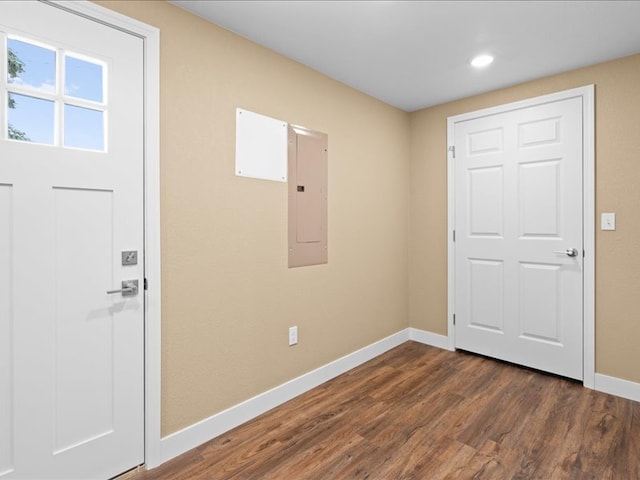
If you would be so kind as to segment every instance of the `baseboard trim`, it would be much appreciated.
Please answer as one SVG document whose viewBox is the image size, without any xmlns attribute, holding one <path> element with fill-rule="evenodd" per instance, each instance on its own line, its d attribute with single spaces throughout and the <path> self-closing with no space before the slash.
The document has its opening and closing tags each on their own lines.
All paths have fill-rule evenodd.
<svg viewBox="0 0 640 480">
<path fill-rule="evenodd" d="M 595 375 L 594 390 L 614 395 L 634 401 L 640 402 L 640 383 L 637 383 L 618 378 L 596 373 Z"/>
<path fill-rule="evenodd" d="M 160 442 L 161 464 L 182 454 L 220 435 L 305 392 L 380 355 L 385 352 L 402 344 L 410 339 L 409 329 L 405 329 L 336 360 L 221 412 L 161 439 Z"/>
<path fill-rule="evenodd" d="M 160 461 L 155 466 L 172 459 L 280 405 L 313 388 L 364 363 L 409 340 L 451 351 L 449 337 L 410 327 L 316 369 L 190 426 L 161 439 L 160 444 Z M 595 390 L 640 402 L 640 384 L 625 380 L 600 374 L 595 374 Z"/>
<path fill-rule="evenodd" d="M 421 343 L 432 346 L 447 350 L 451 350 L 450 345 L 449 339 L 447 336 L 438 334 L 411 327 L 408 329 L 409 333 L 409 340 L 415 341 Z"/>
</svg>

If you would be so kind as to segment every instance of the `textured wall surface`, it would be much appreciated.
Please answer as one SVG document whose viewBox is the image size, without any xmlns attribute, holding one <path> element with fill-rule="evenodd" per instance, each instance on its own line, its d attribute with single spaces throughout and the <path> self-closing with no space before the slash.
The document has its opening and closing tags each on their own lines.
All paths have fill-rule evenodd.
<svg viewBox="0 0 640 480">
<path fill-rule="evenodd" d="M 168 3 L 148 1 L 98 3 L 161 29 L 161 139 L 162 325 L 162 435 L 176 431 L 407 327 L 408 163 L 409 115 L 188 13 Z M 236 106 L 329 134 L 328 265 L 287 269 L 287 184 L 236 177 L 234 171 Z M 299 326 L 299 345 L 288 347 L 288 326 Z"/>
</svg>

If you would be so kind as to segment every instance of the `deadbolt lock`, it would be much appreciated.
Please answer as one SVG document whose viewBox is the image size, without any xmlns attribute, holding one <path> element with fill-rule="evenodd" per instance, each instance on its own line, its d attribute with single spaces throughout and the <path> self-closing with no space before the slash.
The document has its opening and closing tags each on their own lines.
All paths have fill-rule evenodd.
<svg viewBox="0 0 640 480">
<path fill-rule="evenodd" d="M 122 251 L 122 264 L 123 266 L 132 265 L 136 265 L 138 262 L 138 254 L 137 250 L 133 250 L 131 251 Z"/>
</svg>

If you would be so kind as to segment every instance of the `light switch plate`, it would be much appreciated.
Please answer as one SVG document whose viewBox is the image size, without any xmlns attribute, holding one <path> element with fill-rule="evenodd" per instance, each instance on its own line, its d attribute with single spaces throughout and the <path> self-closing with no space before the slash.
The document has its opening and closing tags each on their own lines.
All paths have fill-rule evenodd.
<svg viewBox="0 0 640 480">
<path fill-rule="evenodd" d="M 298 342 L 298 328 L 297 326 L 293 326 L 289 328 L 289 346 L 296 345 Z"/>
<path fill-rule="evenodd" d="M 615 213 L 602 213 L 601 216 L 601 230 L 610 230 L 612 231 L 616 229 L 615 222 Z"/>
</svg>

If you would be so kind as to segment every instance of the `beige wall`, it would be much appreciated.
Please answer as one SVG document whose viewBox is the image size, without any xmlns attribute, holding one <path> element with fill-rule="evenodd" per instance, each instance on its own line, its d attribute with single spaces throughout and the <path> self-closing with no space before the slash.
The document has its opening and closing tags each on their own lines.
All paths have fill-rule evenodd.
<svg viewBox="0 0 640 480">
<path fill-rule="evenodd" d="M 228 32 L 165 2 L 102 2 L 98 3 L 161 29 L 161 137 L 162 325 L 162 431 L 164 436 L 407 327 L 408 163 L 409 115 Z M 241 178 L 234 176 L 235 108 L 240 107 L 329 134 L 329 265 L 287 269 L 287 184 Z M 299 345 L 288 347 L 288 326 L 299 325 Z"/>
<path fill-rule="evenodd" d="M 162 354 L 162 433 L 167 435 L 408 326 L 446 335 L 447 278 L 446 261 L 446 120 L 448 116 L 592 83 L 596 85 L 597 212 L 616 211 L 619 228 L 614 232 L 597 232 L 596 371 L 640 383 L 640 349 L 635 345 L 640 337 L 640 217 L 636 210 L 640 204 L 640 55 L 407 114 L 375 100 L 161 1 L 100 2 L 104 6 L 161 28 L 161 186 L 163 283 Z M 234 177 L 234 118 L 236 106 L 329 133 L 329 265 L 287 270 L 286 184 Z M 287 347 L 287 328 L 296 323 L 300 330 L 300 344 Z"/>
<path fill-rule="evenodd" d="M 596 372 L 640 382 L 640 248 L 640 54 L 621 59 L 419 111 L 411 115 L 411 146 L 410 207 L 409 320 L 410 326 L 446 335 L 447 327 L 447 211 L 446 129 L 447 117 L 492 106 L 589 84 L 596 84 L 596 230 Z M 601 212 L 616 212 L 617 231 L 599 231 L 599 216 Z"/>
</svg>

